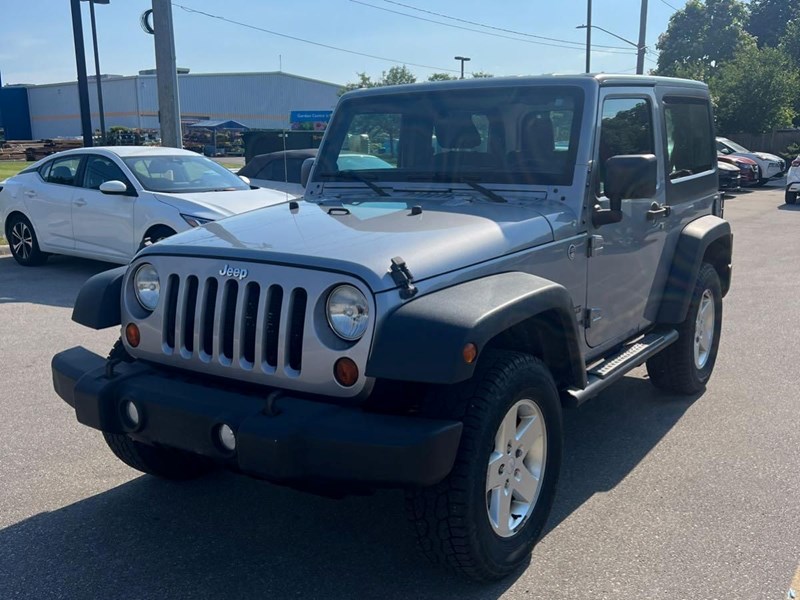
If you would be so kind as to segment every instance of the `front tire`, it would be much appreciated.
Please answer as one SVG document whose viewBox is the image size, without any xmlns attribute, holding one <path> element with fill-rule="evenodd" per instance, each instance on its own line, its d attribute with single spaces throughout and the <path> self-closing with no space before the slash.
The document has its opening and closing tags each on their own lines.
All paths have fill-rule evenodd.
<svg viewBox="0 0 800 600">
<path fill-rule="evenodd" d="M 702 391 L 709 380 L 715 364 L 720 339 L 722 319 L 722 297 L 719 277 L 714 267 L 707 263 L 703 263 L 698 274 L 686 318 L 677 328 L 679 335 L 678 340 L 647 361 L 647 371 L 651 381 L 658 388 L 685 395 L 691 395 Z"/>
<path fill-rule="evenodd" d="M 501 579 L 526 561 L 539 538 L 551 509 L 560 469 L 562 450 L 562 417 L 559 397 L 552 375 L 539 359 L 517 352 L 486 352 L 471 382 L 449 389 L 443 402 L 449 417 L 463 419 L 464 429 L 453 470 L 443 482 L 429 488 L 408 491 L 407 509 L 423 551 L 433 562 L 442 563 L 472 579 L 483 581 Z"/>
<path fill-rule="evenodd" d="M 23 266 L 38 266 L 46 262 L 48 255 L 40 250 L 37 237 L 31 222 L 24 215 L 16 214 L 10 220 L 7 227 L 6 235 L 12 255 L 17 262 Z"/>
<path fill-rule="evenodd" d="M 790 191 L 787 189 L 785 193 L 785 203 L 793 205 L 797 203 L 798 192 L 794 192 Z"/>
<path fill-rule="evenodd" d="M 206 458 L 176 449 L 157 446 L 152 446 L 135 441 L 123 434 L 116 434 L 103 432 L 104 439 L 117 458 L 130 467 L 144 473 L 171 480 L 187 480 L 197 478 L 211 471 L 214 467 L 213 463 Z"/>
</svg>

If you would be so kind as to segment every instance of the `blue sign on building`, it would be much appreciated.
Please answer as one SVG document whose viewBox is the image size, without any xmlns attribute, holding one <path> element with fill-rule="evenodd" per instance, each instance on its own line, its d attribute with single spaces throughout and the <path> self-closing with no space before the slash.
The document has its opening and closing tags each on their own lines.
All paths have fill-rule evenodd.
<svg viewBox="0 0 800 600">
<path fill-rule="evenodd" d="M 328 122 L 332 114 L 332 111 L 290 111 L 290 122 L 293 123 L 316 122 Z"/>
</svg>

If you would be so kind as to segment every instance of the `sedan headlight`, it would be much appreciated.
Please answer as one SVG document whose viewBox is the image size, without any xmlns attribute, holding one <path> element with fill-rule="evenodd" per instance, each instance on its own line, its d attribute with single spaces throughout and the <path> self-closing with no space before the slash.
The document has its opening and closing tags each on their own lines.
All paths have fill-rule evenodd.
<svg viewBox="0 0 800 600">
<path fill-rule="evenodd" d="M 192 228 L 196 227 L 201 226 L 214 221 L 213 219 L 199 217 L 183 214 L 181 216 Z"/>
<path fill-rule="evenodd" d="M 366 297 L 356 288 L 350 285 L 340 285 L 331 291 L 327 299 L 326 312 L 329 325 L 335 334 L 346 341 L 355 341 L 361 338 L 366 331 L 369 321 L 369 308 Z"/>
<path fill-rule="evenodd" d="M 156 269 L 150 263 L 145 263 L 136 269 L 133 282 L 136 298 L 143 308 L 149 311 L 153 311 L 157 306 L 160 294 L 160 281 Z"/>
</svg>

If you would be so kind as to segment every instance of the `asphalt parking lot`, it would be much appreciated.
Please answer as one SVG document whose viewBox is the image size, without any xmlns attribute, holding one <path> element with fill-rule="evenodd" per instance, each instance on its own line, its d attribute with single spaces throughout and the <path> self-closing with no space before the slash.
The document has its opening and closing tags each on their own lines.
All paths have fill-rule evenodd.
<svg viewBox="0 0 800 600">
<path fill-rule="evenodd" d="M 226 473 L 179 485 L 140 475 L 115 459 L 97 432 L 76 424 L 73 411 L 53 393 L 48 362 L 55 352 L 77 344 L 105 354 L 117 336 L 116 330 L 93 332 L 69 321 L 72 303 L 83 281 L 111 265 L 60 257 L 37 269 L 21 269 L 6 255 L 0 261 L 0 598 L 398 598 L 763 599 L 784 597 L 800 561 L 800 371 L 797 367 L 800 297 L 800 207 L 785 207 L 780 186 L 742 193 L 727 201 L 726 214 L 734 230 L 734 281 L 725 305 L 722 343 L 715 373 L 705 393 L 696 399 L 676 398 L 654 390 L 641 368 L 579 410 L 566 413 L 566 451 L 559 492 L 546 534 L 527 569 L 498 584 L 471 585 L 427 564 L 416 551 L 404 519 L 402 493 L 390 491 L 342 500 L 323 499 Z"/>
</svg>

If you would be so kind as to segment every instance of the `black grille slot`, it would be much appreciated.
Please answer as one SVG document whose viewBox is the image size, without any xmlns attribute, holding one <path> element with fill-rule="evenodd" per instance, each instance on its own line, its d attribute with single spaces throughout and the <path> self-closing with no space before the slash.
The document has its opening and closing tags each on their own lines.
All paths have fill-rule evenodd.
<svg viewBox="0 0 800 600">
<path fill-rule="evenodd" d="M 264 359 L 269 366 L 276 367 L 277 363 L 279 340 L 279 330 L 281 309 L 283 298 L 283 290 L 281 286 L 277 285 L 271 285 L 268 290 L 267 311 L 265 316 L 264 333 L 265 342 L 264 345 Z"/>
<path fill-rule="evenodd" d="M 256 333 L 260 288 L 257 283 L 249 283 L 245 289 L 244 319 L 242 337 L 242 354 L 245 360 L 251 363 L 255 363 L 255 355 Z"/>
<path fill-rule="evenodd" d="M 168 277 L 167 284 L 167 293 L 166 312 L 164 322 L 164 337 L 167 346 L 171 349 L 175 349 L 175 332 L 179 284 L 179 279 L 177 275 L 173 274 Z"/>
<path fill-rule="evenodd" d="M 222 317 L 223 325 L 221 334 L 222 336 L 222 355 L 229 359 L 233 358 L 234 337 L 236 304 L 238 295 L 238 283 L 234 280 L 228 280 L 225 284 L 223 292 Z"/>
<path fill-rule="evenodd" d="M 213 355 L 214 320 L 216 305 L 216 300 L 218 289 L 218 283 L 216 279 L 210 278 L 206 282 L 206 288 L 203 303 L 204 309 L 202 327 L 202 349 L 205 354 L 209 355 Z"/>
<path fill-rule="evenodd" d="M 198 287 L 198 278 L 195 276 L 189 276 L 186 283 L 187 287 L 186 302 L 184 314 L 183 331 L 183 345 L 190 353 L 194 351 L 195 316 L 196 312 Z"/>
<path fill-rule="evenodd" d="M 290 306 L 290 313 L 288 337 L 288 360 L 290 368 L 298 372 L 301 370 L 302 360 L 304 325 L 307 301 L 307 292 L 303 289 L 298 288 L 292 291 Z"/>
</svg>

